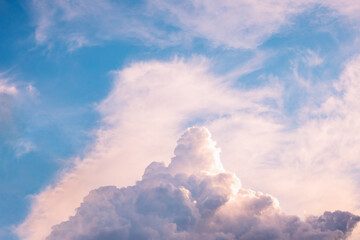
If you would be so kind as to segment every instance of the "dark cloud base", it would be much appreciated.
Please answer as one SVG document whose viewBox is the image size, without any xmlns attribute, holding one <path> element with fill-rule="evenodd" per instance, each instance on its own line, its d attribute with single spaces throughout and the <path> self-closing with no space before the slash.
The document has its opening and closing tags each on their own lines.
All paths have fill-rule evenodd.
<svg viewBox="0 0 360 240">
<path fill-rule="evenodd" d="M 178 142 L 174 157 L 167 168 L 163 163 L 153 162 L 146 168 L 142 181 L 137 181 L 136 185 L 120 189 L 112 186 L 104 187 L 91 191 L 77 210 L 76 214 L 67 221 L 55 226 L 47 240 L 81 240 L 160 239 L 228 240 L 232 239 L 251 240 L 339 240 L 348 238 L 360 218 L 348 212 L 337 211 L 333 212 L 326 212 L 318 217 L 312 216 L 303 221 L 299 217 L 286 215 L 282 213 L 275 198 L 270 195 L 242 188 L 239 179 L 233 174 L 225 171 L 222 167 L 219 157 L 219 151 L 211 139 L 208 131 L 204 128 L 189 128 Z"/>
</svg>

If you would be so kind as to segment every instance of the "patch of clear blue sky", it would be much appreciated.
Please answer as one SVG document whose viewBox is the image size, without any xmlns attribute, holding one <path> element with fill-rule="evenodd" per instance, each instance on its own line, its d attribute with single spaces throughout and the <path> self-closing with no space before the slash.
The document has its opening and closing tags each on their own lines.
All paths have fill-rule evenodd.
<svg viewBox="0 0 360 240">
<path fill-rule="evenodd" d="M 35 100 L 29 103 L 15 103 L 12 113 L 11 131 L 0 131 L 0 239 L 16 239 L 9 226 L 18 224 L 23 221 L 27 214 L 30 201 L 29 195 L 37 193 L 51 182 L 57 171 L 67 163 L 67 158 L 81 155 L 84 147 L 92 140 L 90 132 L 98 126 L 99 116 L 92 105 L 102 100 L 111 89 L 112 81 L 109 71 L 122 68 L 132 62 L 156 59 L 161 60 L 171 60 L 175 55 L 186 58 L 196 55 L 206 56 L 214 63 L 213 71 L 220 75 L 226 73 L 239 67 L 256 56 L 256 52 L 251 50 L 241 50 L 222 47 L 213 48 L 207 40 L 195 38 L 194 43 L 163 48 L 143 45 L 140 41 L 124 40 L 102 42 L 99 46 L 85 47 L 69 52 L 66 45 L 56 41 L 50 50 L 45 46 L 37 46 L 34 40 L 34 26 L 27 10 L 26 2 L 0 0 L 0 71 L 8 71 L 16 82 L 32 83 L 39 93 Z M 343 45 L 352 43 L 354 35 L 349 27 L 345 27 L 340 21 L 325 17 L 327 9 L 318 8 L 294 18 L 292 24 L 283 28 L 279 33 L 274 35 L 257 49 L 269 54 L 260 68 L 237 79 L 239 87 L 254 88 L 269 83 L 269 76 L 277 76 L 286 88 L 284 112 L 290 116 L 296 113 L 307 93 L 298 91 L 294 86 L 294 77 L 292 73 L 293 63 L 297 62 L 299 71 L 303 77 L 312 81 L 325 81 L 336 79 L 341 71 L 341 63 L 353 53 L 339 48 Z M 309 48 L 325 60 L 321 65 L 310 67 L 299 60 Z M 16 156 L 14 144 L 22 138 L 35 143 L 35 150 L 21 156 Z"/>
</svg>

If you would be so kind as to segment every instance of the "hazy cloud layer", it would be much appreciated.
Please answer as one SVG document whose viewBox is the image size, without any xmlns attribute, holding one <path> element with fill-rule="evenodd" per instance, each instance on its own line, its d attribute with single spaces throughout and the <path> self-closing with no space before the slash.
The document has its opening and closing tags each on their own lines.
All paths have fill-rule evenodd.
<svg viewBox="0 0 360 240">
<path fill-rule="evenodd" d="M 220 161 L 219 151 L 206 128 L 190 128 L 181 137 L 175 150 L 175 155 L 168 167 L 159 162 L 153 162 L 147 167 L 142 180 L 137 182 L 135 186 L 131 186 L 119 189 L 115 187 L 104 187 L 92 191 L 77 210 L 76 214 L 67 221 L 55 226 L 47 240 L 70 240 L 91 239 L 95 240 L 114 239 L 229 239 L 255 240 L 266 239 L 299 240 L 303 239 L 326 240 L 346 239 L 349 235 L 360 218 L 348 212 L 325 212 L 321 217 L 308 217 L 305 222 L 294 216 L 289 216 L 282 213 L 278 205 L 278 201 L 269 195 L 242 188 L 239 179 L 232 173 L 225 171 Z"/>
</svg>

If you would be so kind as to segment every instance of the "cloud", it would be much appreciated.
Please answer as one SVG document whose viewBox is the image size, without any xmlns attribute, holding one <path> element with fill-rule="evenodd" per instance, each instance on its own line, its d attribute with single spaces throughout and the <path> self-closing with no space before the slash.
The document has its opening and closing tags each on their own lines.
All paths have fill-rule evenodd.
<svg viewBox="0 0 360 240">
<path fill-rule="evenodd" d="M 17 232 L 23 240 L 39 240 L 50 234 L 52 226 L 68 219 L 75 211 L 89 191 L 102 186 L 113 185 L 120 187 L 132 185 L 140 178 L 143 170 L 152 161 L 165 161 L 172 156 L 173 143 L 181 132 L 189 126 L 199 124 L 207 126 L 223 149 L 222 158 L 224 167 L 232 170 L 242 178 L 244 186 L 274 195 L 282 202 L 282 208 L 287 214 L 306 215 L 313 214 L 320 215 L 327 210 L 333 212 L 340 209 L 358 214 L 359 195 L 358 140 L 360 126 L 358 126 L 359 112 L 357 98 L 359 91 L 359 59 L 355 58 L 344 66 L 343 73 L 330 91 L 326 92 L 325 99 L 320 105 L 309 104 L 300 110 L 296 126 L 292 125 L 282 111 L 283 87 L 278 83 L 253 89 L 235 88 L 233 82 L 211 73 L 212 65 L 208 60 L 201 58 L 194 58 L 189 60 L 177 59 L 167 62 L 152 61 L 135 63 L 122 70 L 113 72 L 115 79 L 114 86 L 108 97 L 97 107 L 102 116 L 102 126 L 96 133 L 97 137 L 84 158 L 76 160 L 73 167 L 66 169 L 53 184 L 34 197 L 30 213 L 24 223 L 18 227 Z"/>
<path fill-rule="evenodd" d="M 229 118 L 226 122 L 216 121 L 207 125 L 223 148 L 224 152 L 222 158 L 226 168 L 233 169 L 237 165 L 233 162 L 238 161 L 238 167 L 236 172 L 249 187 L 274 194 L 282 203 L 283 209 L 294 214 L 318 214 L 327 209 L 333 211 L 339 208 L 349 211 L 359 211 L 359 192 L 358 194 L 360 168 L 358 159 L 360 126 L 358 121 L 360 112 L 358 96 L 360 92 L 359 81 L 360 83 L 359 56 L 344 64 L 344 70 L 337 81 L 332 82 L 333 86 L 325 86 L 329 90 L 324 92 L 324 84 L 317 88 L 310 84 L 311 94 L 322 95 L 320 104 L 310 101 L 297 111 L 296 125 L 278 135 L 271 132 L 262 135 L 261 142 L 257 133 L 252 139 L 251 134 L 246 134 L 246 129 L 252 129 L 256 126 L 237 124 L 234 118 Z M 265 141 L 270 147 L 258 145 Z M 302 98 L 302 102 L 306 103 L 309 98 Z M 296 194 L 301 194 L 303 198 L 298 198 Z"/>
<path fill-rule="evenodd" d="M 20 157 L 34 150 L 35 150 L 35 144 L 26 137 L 24 131 L 18 118 L 22 118 L 27 119 L 28 106 L 33 106 L 35 97 L 38 92 L 36 88 L 33 85 L 19 81 L 17 81 L 11 77 L 9 71 L 0 74 L 0 139 L 4 143 L 3 146 L 5 148 L 9 147 L 9 151 L 12 152 L 15 157 Z"/>
<path fill-rule="evenodd" d="M 92 1 L 90 5 L 87 1 L 80 0 L 74 1 L 62 1 L 58 0 L 52 1 L 41 1 L 33 0 L 33 8 L 37 26 L 35 36 L 36 40 L 39 44 L 60 40 L 68 44 L 69 50 L 100 43 L 105 40 L 132 38 L 136 38 L 147 44 L 170 45 L 190 40 L 197 37 L 208 39 L 215 46 L 223 45 L 238 48 L 254 48 L 283 26 L 288 24 L 290 16 L 301 12 L 304 4 L 291 1 L 281 1 L 275 0 L 266 3 L 259 1 L 245 1 L 239 2 L 225 1 L 221 2 L 215 1 L 189 1 L 181 2 L 156 0 L 158 1 L 146 1 L 142 3 L 133 3 L 106 1 Z M 274 4 L 278 7 L 273 8 Z"/>
<path fill-rule="evenodd" d="M 13 84 L 10 83 L 10 79 L 9 79 L 5 77 L 5 73 L 0 73 L 0 115 L 1 115 L 0 119 L 0 123 L 5 122 L 3 121 L 8 121 L 11 115 L 11 107 L 13 104 L 13 100 L 16 95 L 17 95 L 18 91 L 17 87 Z"/>
<path fill-rule="evenodd" d="M 0 94 L 14 95 L 18 92 L 17 88 L 13 85 L 9 84 L 7 79 L 0 79 Z M 0 76 L 1 78 L 1 74 Z"/>
<path fill-rule="evenodd" d="M 31 141 L 27 139 L 17 139 L 16 143 L 14 145 L 15 155 L 16 157 L 20 157 L 26 154 L 35 150 L 36 148 L 35 144 Z"/>
<path fill-rule="evenodd" d="M 356 12 L 359 7 L 357 1 L 349 1 L 341 4 L 337 1 L 308 0 L 296 1 L 291 0 L 251 1 L 220 1 L 188 0 L 179 2 L 158 0 L 133 2 L 129 1 L 116 2 L 108 0 L 104 1 L 96 0 L 90 2 L 82 0 L 48 0 L 44 1 L 32 0 L 32 9 L 36 26 L 35 38 L 38 43 L 51 45 L 58 41 L 65 43 L 71 51 L 84 46 L 96 45 L 109 40 L 136 39 L 146 45 L 169 46 L 191 41 L 196 38 L 206 39 L 215 47 L 222 46 L 234 48 L 253 49 L 260 45 L 272 35 L 279 32 L 283 27 L 291 25 L 294 18 L 306 10 L 319 5 L 331 9 L 332 17 L 346 16 L 346 19 L 358 19 Z"/>
<path fill-rule="evenodd" d="M 77 210 L 75 215 L 67 221 L 55 226 L 47 240 L 110 239 L 246 239 L 281 239 L 285 240 L 308 239 L 324 240 L 347 239 L 360 217 L 347 212 L 326 212 L 320 217 L 309 217 L 305 222 L 294 216 L 289 216 L 282 213 L 275 198 L 269 195 L 247 189 L 241 188 L 240 180 L 232 173 L 225 171 L 220 161 L 219 151 L 206 128 L 189 128 L 179 140 L 173 158 L 167 168 L 164 163 L 153 162 L 147 167 L 141 181 L 137 182 L 135 186 L 130 186 L 125 188 L 105 187 L 92 191 Z"/>
<path fill-rule="evenodd" d="M 357 14 L 360 9 L 360 5 L 359 1 L 354 0 L 350 0 L 345 2 L 340 2 L 335 0 L 325 1 L 321 0 L 317 3 L 327 6 L 332 9 L 336 11 L 334 12 L 340 15 L 346 16 L 350 18 L 350 20 L 359 20 L 359 14 Z"/>
<path fill-rule="evenodd" d="M 313 67 L 313 66 L 317 66 L 323 63 L 324 59 L 321 58 L 318 54 L 313 51 L 309 49 L 306 51 L 306 55 L 303 58 L 303 60 L 308 66 Z"/>
<path fill-rule="evenodd" d="M 12 111 L 15 104 L 15 98 L 18 97 L 18 93 L 19 91 L 15 84 L 11 83 L 9 78 L 5 77 L 6 73 L 0 73 L 0 137 L 8 131 L 7 128 L 8 130 L 9 125 L 11 125 L 12 117 Z"/>
<path fill-rule="evenodd" d="M 278 127 L 275 123 L 270 123 L 268 115 L 274 111 L 269 107 L 263 106 L 262 102 L 266 100 L 277 101 L 281 91 L 274 86 L 266 86 L 253 90 L 234 88 L 232 82 L 210 73 L 211 63 L 205 58 L 194 58 L 186 61 L 182 59 L 175 59 L 169 62 L 152 61 L 135 63 L 124 69 L 113 73 L 115 78 L 114 86 L 108 97 L 98 105 L 98 109 L 102 116 L 102 127 L 95 133 L 97 137 L 92 146 L 88 146 L 88 151 L 83 159 L 75 161 L 74 166 L 60 174 L 54 185 L 50 186 L 39 194 L 33 197 L 32 209 L 25 222 L 19 226 L 17 231 L 22 239 L 41 240 L 47 235 L 53 225 L 66 220 L 68 216 L 74 214 L 74 209 L 78 207 L 84 196 L 92 189 L 107 185 L 125 186 L 130 185 L 140 178 L 143 170 L 154 159 L 163 160 L 170 159 L 176 138 L 186 127 L 196 122 L 203 122 L 221 117 L 225 118 L 233 115 L 243 118 L 243 123 L 256 121 L 258 126 L 264 125 L 270 131 L 277 131 Z"/>
<path fill-rule="evenodd" d="M 278 31 L 283 26 L 289 24 L 290 17 L 299 13 L 304 9 L 303 2 L 298 3 L 294 1 L 282 1 L 274 0 L 265 2 L 261 1 L 205 1 L 201 0 L 197 1 L 184 1 L 180 2 L 174 1 L 164 1 L 158 0 L 150 2 L 154 8 L 169 12 L 168 17 L 173 24 L 190 33 L 194 37 L 199 37 L 208 39 L 216 46 L 223 45 L 236 48 L 254 48 L 261 44 L 267 38 Z"/>
<path fill-rule="evenodd" d="M 99 0 L 91 1 L 90 5 L 88 1 L 82 0 L 67 0 L 43 1 L 33 0 L 31 7 L 36 25 L 35 38 L 38 44 L 48 43 L 50 47 L 57 41 L 66 43 L 70 51 L 85 46 L 97 45 L 103 41 L 116 39 L 133 38 L 143 40 L 148 44 L 154 44 L 167 45 L 172 42 L 172 38 L 176 39 L 176 36 L 165 32 L 155 26 L 155 22 L 152 18 L 152 14 L 146 9 L 146 5 L 127 1 L 116 2 L 108 0 L 103 1 Z"/>
</svg>

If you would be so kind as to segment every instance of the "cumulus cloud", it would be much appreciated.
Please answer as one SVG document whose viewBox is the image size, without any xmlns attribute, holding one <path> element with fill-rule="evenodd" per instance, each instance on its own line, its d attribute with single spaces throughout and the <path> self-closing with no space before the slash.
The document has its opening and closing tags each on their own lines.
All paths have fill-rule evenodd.
<svg viewBox="0 0 360 240">
<path fill-rule="evenodd" d="M 195 122 L 206 122 L 212 119 L 236 117 L 244 125 L 254 125 L 258 128 L 249 128 L 246 136 L 250 143 L 257 136 L 261 135 L 263 140 L 259 146 L 264 149 L 271 148 L 275 140 L 264 135 L 278 131 L 279 127 L 269 116 L 275 114 L 275 110 L 262 104 L 265 101 L 277 102 L 281 92 L 276 86 L 265 86 L 257 89 L 249 90 L 234 88 L 231 82 L 210 72 L 211 64 L 206 58 L 194 58 L 186 61 L 182 59 L 175 59 L 169 62 L 152 61 L 135 63 L 124 69 L 113 73 L 115 78 L 114 86 L 109 95 L 98 107 L 102 117 L 102 127 L 96 132 L 97 138 L 83 159 L 75 160 L 75 166 L 63 172 L 55 183 L 33 198 L 32 209 L 26 220 L 18 227 L 17 232 L 22 239 L 33 240 L 43 239 L 50 231 L 52 226 L 66 220 L 69 216 L 74 214 L 74 209 L 78 207 L 84 196 L 92 189 L 107 185 L 125 186 L 130 185 L 140 178 L 144 168 L 154 159 L 167 161 L 171 156 L 177 136 L 187 127 Z M 262 134 L 262 129 L 266 129 L 266 133 Z M 153 159 L 147 157 L 152 155 Z"/>
<path fill-rule="evenodd" d="M 283 211 L 301 216 L 312 214 L 321 215 L 326 209 L 333 212 L 340 209 L 358 214 L 359 195 L 358 191 L 359 177 L 358 161 L 359 111 L 357 101 L 359 77 L 358 68 L 360 59 L 355 58 L 346 65 L 342 75 L 321 106 L 305 108 L 302 115 L 307 116 L 299 119 L 299 127 L 288 126 L 286 120 L 281 111 L 282 93 L 282 85 L 266 86 L 261 88 L 248 90 L 234 87 L 227 79 L 210 73 L 211 63 L 205 59 L 196 58 L 185 61 L 179 58 L 169 62 L 154 61 L 135 63 L 120 71 L 114 72 L 115 80 L 113 89 L 107 98 L 97 107 L 102 115 L 102 127 L 96 132 L 97 138 L 84 158 L 75 160 L 74 166 L 60 174 L 56 182 L 34 197 L 30 213 L 27 218 L 16 230 L 23 240 L 36 240 L 43 239 L 50 234 L 51 226 L 67 220 L 69 216 L 74 215 L 84 196 L 92 189 L 108 185 L 125 186 L 132 185 L 140 178 L 144 168 L 153 160 L 166 161 L 171 158 L 176 138 L 186 127 L 199 123 L 206 125 L 223 148 L 222 158 L 224 167 L 232 170 L 241 177 L 245 187 L 273 194 L 281 201 Z"/>
<path fill-rule="evenodd" d="M 346 239 L 351 233 L 360 218 L 348 212 L 326 212 L 319 217 L 312 216 L 303 221 L 295 216 L 288 216 L 281 212 L 277 200 L 272 196 L 251 190 L 242 188 L 239 179 L 232 173 L 225 171 L 220 161 L 219 152 L 207 129 L 194 127 L 187 130 L 179 140 L 170 164 L 166 167 L 164 163 L 152 162 L 146 169 L 142 179 L 133 186 L 119 189 L 115 187 L 103 187 L 92 191 L 77 210 L 75 215 L 67 221 L 55 226 L 47 240 L 112 239 L 247 239 L 280 239 L 285 240 L 308 239 L 325 240 Z"/>
</svg>

